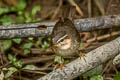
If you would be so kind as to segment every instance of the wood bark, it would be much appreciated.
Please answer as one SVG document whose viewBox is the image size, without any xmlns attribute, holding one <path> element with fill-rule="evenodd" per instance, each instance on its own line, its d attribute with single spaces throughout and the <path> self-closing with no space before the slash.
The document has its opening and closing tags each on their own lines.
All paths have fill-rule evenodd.
<svg viewBox="0 0 120 80">
<path fill-rule="evenodd" d="M 81 60 L 80 57 L 66 65 L 65 66 L 62 70 L 60 69 L 55 70 L 49 73 L 43 77 L 42 77 L 36 80 L 70 80 L 88 71 L 89 70 L 94 68 L 104 63 L 113 58 L 120 53 L 120 37 L 118 37 L 118 38 L 102 46 L 97 48 L 97 49 L 90 51 L 88 54 L 87 53 L 84 61 L 83 57 Z"/>
<path fill-rule="evenodd" d="M 8 39 L 18 37 L 27 37 L 31 36 L 35 37 L 42 36 L 50 36 L 51 33 L 54 25 L 55 25 L 56 22 L 40 22 L 38 23 L 22 24 L 17 24 L 5 26 L 0 26 L 0 39 Z M 96 29 L 101 29 L 110 28 L 114 26 L 120 26 L 120 14 L 116 15 L 112 15 L 99 17 L 92 18 L 78 19 L 74 20 L 74 23 L 76 27 L 79 32 L 89 31 L 98 30 Z"/>
</svg>

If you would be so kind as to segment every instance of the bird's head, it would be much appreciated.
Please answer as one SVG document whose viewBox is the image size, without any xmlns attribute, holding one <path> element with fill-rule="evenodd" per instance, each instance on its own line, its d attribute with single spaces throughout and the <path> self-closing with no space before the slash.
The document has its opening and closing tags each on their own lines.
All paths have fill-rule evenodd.
<svg viewBox="0 0 120 80">
<path fill-rule="evenodd" d="M 62 35 L 57 35 L 52 39 L 53 47 L 54 47 L 64 50 L 69 49 L 71 46 L 71 38 L 66 34 L 64 35 L 60 36 Z"/>
</svg>

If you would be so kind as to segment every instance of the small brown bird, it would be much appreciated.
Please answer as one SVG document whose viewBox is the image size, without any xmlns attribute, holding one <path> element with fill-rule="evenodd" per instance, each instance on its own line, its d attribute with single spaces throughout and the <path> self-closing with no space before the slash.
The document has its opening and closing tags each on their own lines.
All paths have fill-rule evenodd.
<svg viewBox="0 0 120 80">
<path fill-rule="evenodd" d="M 73 14 L 74 16 L 75 11 L 75 7 L 67 7 L 69 6 L 65 7 L 63 12 L 62 17 L 55 25 L 52 32 L 51 36 L 52 40 L 52 43 L 51 41 L 53 51 L 58 55 L 63 57 L 67 57 L 74 56 L 80 54 L 79 52 L 80 42 L 80 37 L 79 33 L 75 27 L 75 26 L 72 21 L 72 19 L 71 21 Z"/>
</svg>

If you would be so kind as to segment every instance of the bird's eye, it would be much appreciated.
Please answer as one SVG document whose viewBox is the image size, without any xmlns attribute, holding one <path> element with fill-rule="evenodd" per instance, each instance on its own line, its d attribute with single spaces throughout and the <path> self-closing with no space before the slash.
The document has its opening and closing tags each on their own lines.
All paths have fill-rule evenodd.
<svg viewBox="0 0 120 80">
<path fill-rule="evenodd" d="M 65 39 L 61 39 L 60 42 L 63 42 L 64 40 Z"/>
</svg>

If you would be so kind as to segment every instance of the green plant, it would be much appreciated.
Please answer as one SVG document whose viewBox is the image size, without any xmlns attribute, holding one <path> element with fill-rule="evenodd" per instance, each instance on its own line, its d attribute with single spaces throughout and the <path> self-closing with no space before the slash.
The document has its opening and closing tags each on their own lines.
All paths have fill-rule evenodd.
<svg viewBox="0 0 120 80">
<path fill-rule="evenodd" d="M 100 75 L 96 75 L 92 77 L 91 76 L 90 80 L 104 80 L 102 76 Z"/>
<path fill-rule="evenodd" d="M 114 80 L 120 80 L 120 72 L 119 72 L 115 75 Z"/>
<path fill-rule="evenodd" d="M 16 59 L 11 53 L 8 53 L 8 58 L 13 65 L 18 68 L 22 68 L 22 62 L 21 61 Z"/>
<path fill-rule="evenodd" d="M 5 73 L 1 73 L 3 77 L 3 79 L 1 80 L 6 79 L 8 79 L 11 75 L 17 71 L 18 71 L 17 68 L 13 67 L 8 67 L 10 68 L 2 68 L 2 71 L 7 71 L 7 73 L 3 74 Z"/>
<path fill-rule="evenodd" d="M 10 40 L 3 40 L 1 50 L 4 51 L 8 50 L 12 45 L 12 41 Z"/>
</svg>

